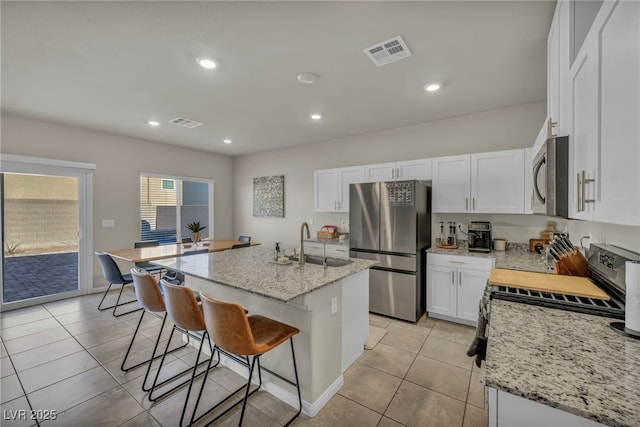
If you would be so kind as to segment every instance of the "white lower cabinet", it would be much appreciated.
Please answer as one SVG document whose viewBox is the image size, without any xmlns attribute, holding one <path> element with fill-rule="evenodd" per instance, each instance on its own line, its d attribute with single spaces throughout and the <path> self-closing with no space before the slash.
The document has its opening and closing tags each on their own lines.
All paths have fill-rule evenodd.
<svg viewBox="0 0 640 427">
<path fill-rule="evenodd" d="M 598 427 L 604 425 L 588 419 L 530 400 L 499 390 L 493 388 L 489 388 L 489 427 L 512 427 L 514 426 L 523 427 L 560 426 L 565 427 Z"/>
<path fill-rule="evenodd" d="M 469 257 L 453 255 L 433 254 L 427 253 L 427 261 L 426 306 L 430 317 L 440 318 L 470 325 L 477 325 L 478 305 L 486 285 L 491 269 L 496 261 L 492 257 Z"/>
<path fill-rule="evenodd" d="M 305 254 L 310 255 L 323 256 L 337 258 L 349 258 L 349 246 L 346 244 L 334 244 L 330 243 L 326 244 L 316 241 L 304 241 L 304 248 Z"/>
</svg>

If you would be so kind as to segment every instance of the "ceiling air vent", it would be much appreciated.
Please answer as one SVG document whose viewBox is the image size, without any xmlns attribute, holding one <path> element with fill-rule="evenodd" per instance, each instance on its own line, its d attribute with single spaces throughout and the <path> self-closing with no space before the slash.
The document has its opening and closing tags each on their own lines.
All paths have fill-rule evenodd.
<svg viewBox="0 0 640 427">
<path fill-rule="evenodd" d="M 367 48 L 363 50 L 368 57 L 378 66 L 381 66 L 411 56 L 411 53 L 401 36 L 397 36 Z"/>
<path fill-rule="evenodd" d="M 189 128 L 194 128 L 199 126 L 203 124 L 202 123 L 181 117 L 177 117 L 177 118 L 171 120 L 168 122 L 182 127 Z"/>
</svg>

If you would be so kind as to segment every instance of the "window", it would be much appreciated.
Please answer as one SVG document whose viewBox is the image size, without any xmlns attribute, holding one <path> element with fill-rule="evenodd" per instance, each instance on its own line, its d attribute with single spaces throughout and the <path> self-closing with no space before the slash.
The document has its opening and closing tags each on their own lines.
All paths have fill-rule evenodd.
<svg viewBox="0 0 640 427">
<path fill-rule="evenodd" d="M 213 238 L 212 226 L 213 222 L 213 181 L 145 174 L 140 175 L 140 240 L 157 240 L 162 244 L 173 243 L 190 236 L 190 232 L 186 227 L 189 222 L 197 221 L 207 227 L 201 234 L 201 238 Z"/>
</svg>

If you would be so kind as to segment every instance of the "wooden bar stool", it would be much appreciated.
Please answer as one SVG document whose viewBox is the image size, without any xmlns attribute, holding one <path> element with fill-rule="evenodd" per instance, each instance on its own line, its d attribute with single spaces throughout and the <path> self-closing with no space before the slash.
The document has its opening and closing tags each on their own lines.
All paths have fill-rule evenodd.
<svg viewBox="0 0 640 427">
<path fill-rule="evenodd" d="M 200 291 L 201 299 L 207 330 L 214 342 L 214 349 L 239 361 L 249 368 L 249 376 L 246 385 L 235 391 L 195 420 L 194 419 L 197 408 L 205 383 L 203 382 L 192 416 L 191 424 L 208 414 L 245 387 L 244 397 L 213 419 L 209 424 L 213 423 L 232 409 L 242 401 L 242 407 L 239 424 L 241 427 L 243 419 L 248 396 L 260 389 L 262 381 L 261 375 L 260 356 L 270 351 L 288 340 L 290 341 L 293 365 L 295 376 L 295 383 L 275 373 L 277 377 L 296 387 L 298 396 L 299 407 L 296 413 L 284 426 L 290 425 L 301 413 L 302 405 L 293 340 L 293 336 L 299 333 L 298 329 L 283 323 L 258 315 L 247 316 L 246 311 L 238 304 L 217 300 Z M 257 363 L 259 383 L 257 388 L 250 392 L 252 376 Z M 239 356 L 245 359 L 244 361 L 233 356 Z M 251 355 L 253 360 L 249 363 Z"/>
<path fill-rule="evenodd" d="M 146 385 L 151 368 L 152 361 L 162 357 L 162 354 L 155 355 L 156 353 L 167 318 L 166 309 L 162 293 L 158 284 L 154 276 L 143 268 L 135 267 L 130 270 L 138 303 L 144 310 L 143 310 L 136 328 L 121 365 L 121 370 L 127 372 L 149 362 L 143 382 L 142 386 L 143 392 L 151 390 Z M 149 359 L 128 367 L 125 367 L 128 358 L 143 319 L 146 313 L 148 313 L 162 319 L 162 323 L 153 350 Z M 169 351 L 169 353 L 185 347 L 190 343 L 188 342 L 184 345 L 180 346 Z"/>
<path fill-rule="evenodd" d="M 168 341 L 149 396 L 149 401 L 155 401 L 189 383 L 188 390 L 180 421 L 181 426 L 195 378 L 199 377 L 218 365 L 219 361 L 219 352 L 216 363 L 212 366 L 211 362 L 216 352 L 209 338 L 201 307 L 191 289 L 183 285 L 173 285 L 161 279 L 160 285 L 163 289 L 167 315 L 175 323 Z M 156 384 L 173 335 L 176 330 L 185 334 L 189 337 L 201 341 L 193 368 L 181 372 L 178 376 L 191 371 L 191 378 L 156 397 L 152 396 L 154 389 L 169 380 Z M 205 357 L 200 363 L 200 356 L 205 341 L 208 342 L 211 355 L 208 362 Z M 207 364 L 207 370 L 197 373 L 198 367 Z"/>
</svg>

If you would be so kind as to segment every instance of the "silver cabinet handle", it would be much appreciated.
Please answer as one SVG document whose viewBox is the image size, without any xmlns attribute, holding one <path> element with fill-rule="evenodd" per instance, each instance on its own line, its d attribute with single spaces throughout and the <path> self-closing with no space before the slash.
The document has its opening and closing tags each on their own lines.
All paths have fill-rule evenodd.
<svg viewBox="0 0 640 427">
<path fill-rule="evenodd" d="M 468 210 L 468 197 L 466 197 L 465 200 L 465 210 Z"/>
<path fill-rule="evenodd" d="M 577 202 L 577 206 L 576 208 L 577 212 L 581 212 L 583 210 L 583 206 L 581 202 L 581 189 L 582 191 L 581 174 L 577 172 L 577 184 L 576 188 Z"/>
<path fill-rule="evenodd" d="M 451 271 L 451 281 L 452 285 L 455 285 L 455 272 L 453 271 Z"/>
<path fill-rule="evenodd" d="M 459 271 L 459 280 L 458 284 L 461 285 L 462 285 L 462 278 L 461 271 Z"/>
<path fill-rule="evenodd" d="M 456 261 L 450 260 L 449 263 L 460 264 L 465 264 L 465 262 L 461 261 Z"/>
<path fill-rule="evenodd" d="M 586 176 L 586 171 L 582 169 L 582 192 L 581 190 L 582 196 L 582 211 L 586 210 L 585 209 L 585 204 L 588 203 L 595 203 L 596 199 L 587 199 L 585 198 L 586 190 L 586 184 L 589 183 L 595 183 L 595 179 L 587 179 Z"/>
<path fill-rule="evenodd" d="M 476 208 L 476 199 L 474 196 L 472 199 L 472 210 L 475 210 Z"/>
</svg>

